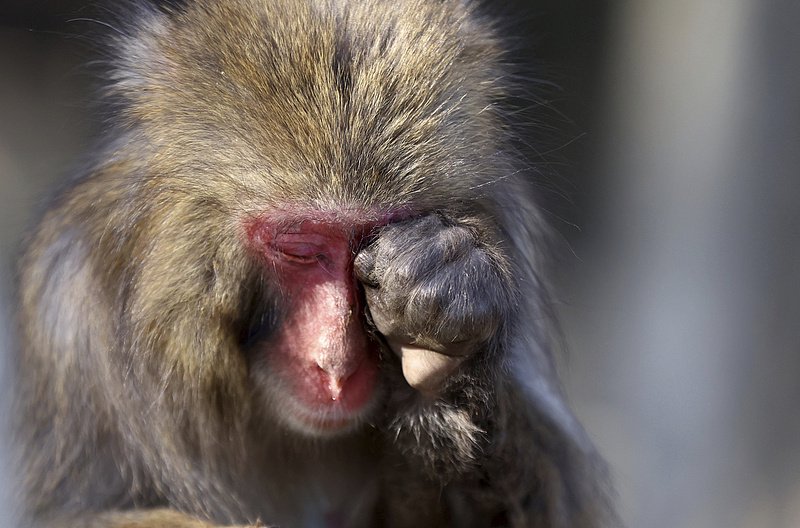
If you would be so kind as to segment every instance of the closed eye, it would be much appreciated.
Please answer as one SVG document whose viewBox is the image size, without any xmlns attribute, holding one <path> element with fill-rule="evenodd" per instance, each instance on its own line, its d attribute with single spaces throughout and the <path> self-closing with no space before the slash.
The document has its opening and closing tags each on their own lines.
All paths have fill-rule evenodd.
<svg viewBox="0 0 800 528">
<path fill-rule="evenodd" d="M 301 264 L 309 265 L 318 263 L 324 257 L 323 253 L 317 245 L 300 242 L 294 242 L 282 241 L 271 244 L 271 249 L 275 252 L 277 256 L 284 260 Z"/>
</svg>

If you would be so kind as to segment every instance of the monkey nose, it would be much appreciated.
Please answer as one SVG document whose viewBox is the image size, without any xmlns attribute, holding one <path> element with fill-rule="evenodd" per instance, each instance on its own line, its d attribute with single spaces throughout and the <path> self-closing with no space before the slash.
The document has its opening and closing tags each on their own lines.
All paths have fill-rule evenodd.
<svg viewBox="0 0 800 528">
<path fill-rule="evenodd" d="M 315 369 L 317 373 L 314 392 L 319 404 L 335 405 L 343 410 L 355 411 L 361 408 L 369 402 L 375 386 L 377 371 L 377 363 L 366 356 L 359 361 L 354 361 L 344 364 L 340 363 L 328 364 L 317 362 Z"/>
<path fill-rule="evenodd" d="M 345 362 L 333 361 L 323 361 L 317 360 L 316 365 L 318 370 L 324 378 L 323 384 L 326 388 L 332 400 L 338 400 L 348 381 L 359 368 L 361 362 L 349 361 Z"/>
</svg>

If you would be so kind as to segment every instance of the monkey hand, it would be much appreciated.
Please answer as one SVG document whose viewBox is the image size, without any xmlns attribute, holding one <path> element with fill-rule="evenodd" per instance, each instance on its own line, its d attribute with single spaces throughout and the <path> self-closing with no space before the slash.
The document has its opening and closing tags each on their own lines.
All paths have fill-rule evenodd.
<svg viewBox="0 0 800 528">
<path fill-rule="evenodd" d="M 465 359 L 485 348 L 499 332 L 512 304 L 509 267 L 505 258 L 496 247 L 486 243 L 480 237 L 480 226 L 474 221 L 455 222 L 436 213 L 384 226 L 374 241 L 357 255 L 355 261 L 356 275 L 363 284 L 370 318 L 393 352 L 400 357 L 404 377 L 409 384 L 424 395 L 435 396 L 443 388 L 449 377 Z"/>
</svg>

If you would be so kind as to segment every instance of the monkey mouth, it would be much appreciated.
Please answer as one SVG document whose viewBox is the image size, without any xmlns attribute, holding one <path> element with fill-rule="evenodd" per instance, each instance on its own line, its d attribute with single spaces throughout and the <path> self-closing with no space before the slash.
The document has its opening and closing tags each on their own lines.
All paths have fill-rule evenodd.
<svg viewBox="0 0 800 528">
<path fill-rule="evenodd" d="M 299 415 L 298 418 L 308 427 L 317 432 L 335 433 L 348 431 L 357 427 L 362 421 L 360 415 L 354 416 L 309 416 Z"/>
<path fill-rule="evenodd" d="M 356 430 L 364 423 L 375 407 L 377 398 L 372 398 L 365 405 L 356 410 L 349 410 L 334 403 L 329 409 L 319 410 L 312 410 L 307 408 L 300 402 L 295 400 L 288 403 L 284 418 L 295 431 L 314 437 L 343 435 Z"/>
</svg>

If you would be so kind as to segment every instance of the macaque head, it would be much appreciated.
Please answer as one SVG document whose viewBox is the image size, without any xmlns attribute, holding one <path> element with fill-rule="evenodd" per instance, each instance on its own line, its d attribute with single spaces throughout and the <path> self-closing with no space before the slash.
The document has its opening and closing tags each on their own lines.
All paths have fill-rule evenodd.
<svg viewBox="0 0 800 528">
<path fill-rule="evenodd" d="M 122 53 L 110 93 L 118 97 L 127 150 L 136 154 L 133 170 L 145 174 L 140 187 L 152 230 L 141 236 L 142 251 L 153 256 L 138 278 L 146 285 L 156 285 L 168 271 L 156 269 L 162 260 L 181 271 L 182 289 L 172 296 L 156 287 L 136 290 L 148 309 L 134 310 L 141 333 L 159 334 L 148 339 L 174 340 L 177 355 L 183 333 L 168 334 L 160 312 L 185 315 L 188 338 L 195 339 L 185 303 L 171 310 L 168 306 L 190 298 L 207 306 L 196 314 L 220 314 L 218 321 L 252 320 L 248 311 L 268 311 L 269 330 L 248 341 L 234 373 L 247 372 L 247 383 L 225 378 L 210 365 L 199 377 L 222 391 L 257 394 L 253 404 L 290 429 L 316 437 L 348 432 L 367 421 L 390 390 L 383 367 L 390 361 L 422 398 L 435 398 L 452 374 L 475 349 L 472 335 L 488 335 L 497 328 L 494 308 L 505 290 L 491 293 L 490 303 L 474 303 L 477 270 L 498 268 L 476 249 L 477 232 L 445 223 L 405 224 L 446 211 L 453 217 L 486 213 L 493 205 L 485 186 L 499 179 L 504 160 L 496 142 L 497 116 L 490 105 L 502 94 L 499 69 L 485 68 L 500 52 L 490 31 L 471 26 L 465 6 L 454 0 L 447 9 L 424 1 L 414 10 L 387 1 L 380 24 L 360 3 L 347 4 L 348 16 L 335 10 L 336 3 L 292 2 L 290 17 L 281 3 L 217 2 L 153 17 L 133 38 L 121 42 Z M 231 362 L 239 361 L 229 346 L 231 336 L 219 335 L 216 342 L 206 337 L 207 356 Z M 394 235 L 395 242 L 383 244 L 378 261 L 370 250 L 388 227 L 402 225 L 425 236 Z M 393 292 L 408 296 L 417 291 L 408 321 Z M 418 33 L 401 32 L 409 16 L 420 29 Z M 201 282 L 212 275 L 214 295 L 208 295 Z M 486 304 L 491 324 L 476 309 Z M 252 300 L 255 281 L 265 287 Z M 396 265 L 406 258 L 406 278 Z M 448 269 L 448 261 L 472 267 Z M 359 40 L 357 56 L 349 37 Z M 404 238 L 417 245 L 407 252 Z M 371 27 L 349 26 L 354 19 Z M 450 304 L 447 295 L 461 295 Z"/>
</svg>

